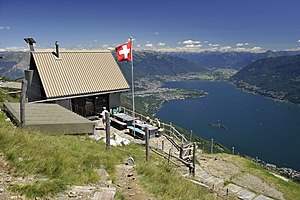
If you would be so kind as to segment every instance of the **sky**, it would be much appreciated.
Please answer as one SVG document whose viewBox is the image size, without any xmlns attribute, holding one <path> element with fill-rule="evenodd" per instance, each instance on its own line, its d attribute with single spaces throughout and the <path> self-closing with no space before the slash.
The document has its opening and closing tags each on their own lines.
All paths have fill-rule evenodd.
<svg viewBox="0 0 300 200">
<path fill-rule="evenodd" d="M 0 51 L 9 50 L 23 50 L 28 48 L 23 38 L 32 37 L 37 41 L 35 49 L 53 49 L 55 41 L 59 41 L 60 47 L 66 49 L 113 49 L 118 45 L 126 42 L 131 35 L 134 39 L 134 50 L 142 49 L 166 51 L 248 51 L 257 52 L 269 50 L 300 50 L 300 0 L 294 0 L 126 0 L 15 0 L 0 0 Z"/>
</svg>

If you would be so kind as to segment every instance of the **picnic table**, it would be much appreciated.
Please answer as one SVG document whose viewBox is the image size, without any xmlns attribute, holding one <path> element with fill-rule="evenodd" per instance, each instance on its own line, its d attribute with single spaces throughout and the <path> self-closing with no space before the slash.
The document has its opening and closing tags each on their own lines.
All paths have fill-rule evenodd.
<svg viewBox="0 0 300 200">
<path fill-rule="evenodd" d="M 141 138 L 145 139 L 145 128 L 147 127 L 149 131 L 149 136 L 150 138 L 155 137 L 155 133 L 157 132 L 158 128 L 158 127 L 153 126 L 149 124 L 137 123 L 133 123 L 132 126 L 130 126 L 128 127 L 131 133 L 132 133 L 134 129 L 136 134 L 136 135 Z M 133 128 L 134 126 L 135 128 L 135 129 Z"/>
<path fill-rule="evenodd" d="M 119 113 L 112 115 L 111 120 L 112 127 L 113 126 L 117 128 L 122 130 L 123 129 L 127 128 L 127 126 L 131 125 L 133 123 L 134 119 L 133 117 L 124 113 Z"/>
</svg>

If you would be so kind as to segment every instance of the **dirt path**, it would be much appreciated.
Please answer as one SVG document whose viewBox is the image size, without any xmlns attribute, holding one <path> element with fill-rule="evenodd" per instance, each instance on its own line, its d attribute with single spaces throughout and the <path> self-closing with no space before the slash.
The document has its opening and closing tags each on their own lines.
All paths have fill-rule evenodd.
<svg viewBox="0 0 300 200">
<path fill-rule="evenodd" d="M 122 164 L 124 165 L 118 165 L 117 168 L 117 172 L 116 174 L 118 178 L 116 181 L 117 188 L 120 190 L 126 199 L 135 200 L 155 200 L 158 198 L 156 198 L 151 194 L 147 193 L 143 187 L 138 183 L 139 176 L 136 172 L 135 167 L 130 165 L 126 165 Z"/>
</svg>

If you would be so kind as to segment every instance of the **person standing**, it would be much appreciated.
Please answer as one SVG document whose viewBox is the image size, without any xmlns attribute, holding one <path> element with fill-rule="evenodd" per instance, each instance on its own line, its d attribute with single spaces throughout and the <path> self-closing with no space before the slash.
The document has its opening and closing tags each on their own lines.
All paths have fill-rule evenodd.
<svg viewBox="0 0 300 200">
<path fill-rule="evenodd" d="M 103 107 L 103 111 L 101 112 L 102 122 L 105 127 L 106 125 L 106 123 L 105 114 L 109 112 L 106 110 L 106 107 Z"/>
</svg>

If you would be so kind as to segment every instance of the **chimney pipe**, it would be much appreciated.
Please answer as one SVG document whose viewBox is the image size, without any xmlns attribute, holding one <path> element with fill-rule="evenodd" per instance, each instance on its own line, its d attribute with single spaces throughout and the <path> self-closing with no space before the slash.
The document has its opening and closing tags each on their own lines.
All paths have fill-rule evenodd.
<svg viewBox="0 0 300 200">
<path fill-rule="evenodd" d="M 33 38 L 24 38 L 25 42 L 29 44 L 30 51 L 34 51 L 34 48 L 33 43 L 37 43 L 36 42 Z"/>
<path fill-rule="evenodd" d="M 56 50 L 56 54 L 57 58 L 60 58 L 59 47 L 58 41 L 55 42 Z"/>
</svg>

